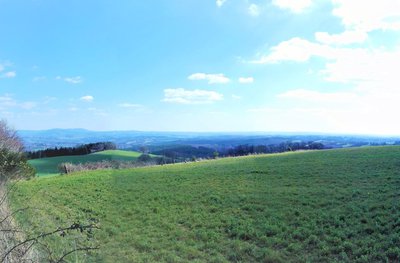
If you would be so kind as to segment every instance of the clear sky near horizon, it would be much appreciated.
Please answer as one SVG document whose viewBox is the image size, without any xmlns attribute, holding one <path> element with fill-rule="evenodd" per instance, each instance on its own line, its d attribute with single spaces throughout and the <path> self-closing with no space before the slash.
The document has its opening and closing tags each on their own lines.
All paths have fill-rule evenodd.
<svg viewBox="0 0 400 263">
<path fill-rule="evenodd" d="M 400 135 L 398 116 L 400 112 L 400 0 L 367 1 L 357 0 L 167 0 L 150 1 L 110 0 L 85 1 L 77 0 L 0 0 L 0 116 L 17 129 L 82 128 L 94 130 L 191 131 L 267 131 L 384 134 Z"/>
</svg>

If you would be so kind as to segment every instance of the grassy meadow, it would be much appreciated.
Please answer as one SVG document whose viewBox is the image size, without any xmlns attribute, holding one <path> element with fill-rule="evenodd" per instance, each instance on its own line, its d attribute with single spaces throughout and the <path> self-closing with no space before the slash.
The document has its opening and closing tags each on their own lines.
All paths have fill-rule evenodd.
<svg viewBox="0 0 400 263">
<path fill-rule="evenodd" d="M 127 170 L 114 170 L 84 172 L 66 176 L 45 177 L 19 183 L 12 197 L 13 208 L 25 207 L 27 203 L 33 208 L 17 214 L 16 218 L 28 232 L 32 229 L 43 231 L 70 224 L 76 220 L 97 218 L 102 228 L 95 233 L 95 240 L 101 245 L 101 249 L 90 252 L 84 262 L 311 262 L 399 262 L 400 255 L 400 147 L 368 147 L 347 149 L 265 155 L 223 159 L 193 163 L 146 167 Z M 69 240 L 61 237 L 54 237 L 46 244 L 56 251 L 68 245 Z M 71 255 L 71 261 L 80 255 Z"/>
<path fill-rule="evenodd" d="M 58 167 L 59 164 L 67 162 L 75 164 L 81 163 L 94 162 L 106 160 L 116 160 L 127 161 L 136 160 L 142 153 L 132 151 L 114 150 L 107 150 L 86 155 L 64 156 L 57 157 L 53 157 L 37 159 L 29 160 L 29 163 L 35 168 L 37 172 L 37 176 L 43 176 L 54 175 L 59 174 Z"/>
</svg>

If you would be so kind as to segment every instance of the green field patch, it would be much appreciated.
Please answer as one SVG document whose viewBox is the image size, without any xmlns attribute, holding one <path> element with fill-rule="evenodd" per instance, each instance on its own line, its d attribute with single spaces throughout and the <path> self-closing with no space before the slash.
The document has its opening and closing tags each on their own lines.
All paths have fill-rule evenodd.
<svg viewBox="0 0 400 263">
<path fill-rule="evenodd" d="M 96 162 L 106 160 L 131 161 L 136 160 L 142 153 L 132 151 L 114 150 L 107 150 L 86 155 L 68 156 L 53 157 L 37 159 L 27 161 L 35 168 L 37 172 L 37 176 L 44 176 L 55 175 L 59 174 L 58 168 L 59 164 L 64 163 L 71 163 L 75 164 L 91 162 Z"/>
<path fill-rule="evenodd" d="M 375 147 L 265 155 L 223 159 L 193 163 L 147 167 L 124 170 L 93 171 L 64 176 L 41 178 L 19 183 L 12 197 L 13 208 L 23 207 L 28 203 L 37 210 L 27 210 L 17 215 L 17 219 L 27 231 L 37 226 L 42 232 L 76 220 L 82 220 L 93 217 L 99 220 L 101 227 L 95 238 L 101 245 L 101 249 L 88 254 L 85 262 L 250 262 L 399 262 L 400 255 L 400 147 Z M 60 236 L 48 242 L 50 247 L 55 250 L 67 245 Z"/>
</svg>

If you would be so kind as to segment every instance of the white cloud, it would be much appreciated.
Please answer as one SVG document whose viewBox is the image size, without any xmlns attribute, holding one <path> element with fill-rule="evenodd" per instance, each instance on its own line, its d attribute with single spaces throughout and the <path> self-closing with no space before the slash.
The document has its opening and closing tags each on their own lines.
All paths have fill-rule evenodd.
<svg viewBox="0 0 400 263">
<path fill-rule="evenodd" d="M 315 35 L 316 40 L 324 44 L 332 45 L 344 45 L 356 43 L 361 43 L 365 42 L 368 38 L 368 34 L 366 32 L 360 31 L 345 31 L 339 34 L 333 34 L 333 35 L 326 32 L 316 32 Z"/>
<path fill-rule="evenodd" d="M 400 30 L 400 1 L 396 0 L 365 1 L 361 0 L 332 0 L 334 5 L 333 14 L 341 19 L 344 26 L 349 29 L 367 32 L 378 29 L 387 30 Z"/>
<path fill-rule="evenodd" d="M 386 89 L 382 86 L 377 86 L 368 90 L 362 90 L 355 88 L 345 92 L 321 92 L 309 90 L 293 90 L 279 95 L 279 99 L 290 100 L 291 107 L 287 108 L 269 109 L 272 111 L 266 113 L 272 113 L 279 116 L 281 120 L 291 121 L 308 120 L 307 127 L 316 127 L 314 123 L 318 123 L 318 127 L 326 127 L 327 132 L 357 133 L 364 134 L 400 134 L 400 123 L 395 121 L 397 118 L 397 113 L 400 112 L 400 106 L 398 102 L 400 99 L 400 92 L 395 89 Z M 258 113 L 254 109 L 253 113 Z"/>
<path fill-rule="evenodd" d="M 164 97 L 163 101 L 165 102 L 183 104 L 206 104 L 215 102 L 223 99 L 223 95 L 214 91 L 202 90 L 186 90 L 182 88 L 175 89 L 164 89 Z"/>
<path fill-rule="evenodd" d="M 294 38 L 287 41 L 282 42 L 276 46 L 270 49 L 270 53 L 263 56 L 252 63 L 276 63 L 288 61 L 301 62 L 307 62 L 312 56 L 323 58 L 327 60 L 324 68 L 319 72 L 324 76 L 326 80 L 334 82 L 351 82 L 356 83 L 369 81 L 373 81 L 383 83 L 388 86 L 394 86 L 398 78 L 397 68 L 400 68 L 400 47 L 393 51 L 389 51 L 384 49 L 356 48 L 335 47 L 328 45 L 313 42 L 298 38 Z"/>
<path fill-rule="evenodd" d="M 336 59 L 326 64 L 325 69 L 321 71 L 325 76 L 328 81 L 338 82 L 369 83 L 373 83 L 381 85 L 386 89 L 396 87 L 400 80 L 398 70 L 400 67 L 400 47 L 396 51 L 388 51 L 380 49 L 375 50 L 363 49 L 338 49 Z"/>
<path fill-rule="evenodd" d="M 300 13 L 310 6 L 311 6 L 312 2 L 311 0 L 273 0 L 272 3 L 276 6 L 282 9 L 287 9 L 294 13 Z"/>
<path fill-rule="evenodd" d="M 396 0 L 369 1 L 353 0 L 332 0 L 334 7 L 333 14 L 341 19 L 344 28 L 343 32 L 336 34 L 328 32 L 315 32 L 315 41 L 303 39 L 296 37 L 280 43 L 270 48 L 269 52 L 258 57 L 253 63 L 261 63 L 268 64 L 284 62 L 291 62 L 304 63 L 315 57 L 324 59 L 325 63 L 320 69 L 314 71 L 327 81 L 334 82 L 347 83 L 346 89 L 321 91 L 310 89 L 293 89 L 277 95 L 277 98 L 283 102 L 281 108 L 263 107 L 247 110 L 258 118 L 269 116 L 266 120 L 272 127 L 274 123 L 283 130 L 289 130 L 290 126 L 285 123 L 303 130 L 315 129 L 316 125 L 326 132 L 348 132 L 367 134 L 400 134 L 400 123 L 395 121 L 400 110 L 400 89 L 398 85 L 400 78 L 398 71 L 400 67 L 400 47 L 386 46 L 376 47 L 365 44 L 368 39 L 375 36 L 368 33 L 377 30 L 400 30 L 400 2 Z M 349 46 L 356 43 L 358 46 Z"/>
<path fill-rule="evenodd" d="M 250 62 L 253 63 L 263 64 L 272 63 L 277 63 L 283 61 L 287 61 L 304 62 L 309 60 L 313 56 L 318 56 L 327 58 L 331 58 L 335 56 L 333 49 L 329 46 L 311 42 L 307 40 L 296 37 L 289 40 L 281 42 L 276 46 L 270 48 L 270 53 L 261 57 L 257 60 Z"/>
<path fill-rule="evenodd" d="M 64 81 L 72 84 L 78 84 L 82 82 L 82 78 L 79 76 L 75 77 L 68 77 L 64 78 Z"/>
<path fill-rule="evenodd" d="M 250 4 L 250 6 L 248 8 L 248 13 L 252 16 L 256 17 L 260 15 L 260 9 L 258 5 L 254 4 Z"/>
<path fill-rule="evenodd" d="M 332 103 L 332 102 L 337 104 L 342 103 L 351 103 L 359 99 L 359 96 L 353 92 L 337 92 L 325 93 L 317 91 L 302 89 L 298 89 L 294 90 L 291 90 L 277 95 L 278 98 L 284 99 L 288 99 L 302 101 L 309 103 L 311 102 L 322 103 L 326 104 L 327 103 Z"/>
<path fill-rule="evenodd" d="M 220 7 L 227 1 L 225 0 L 216 0 L 216 4 L 219 8 Z"/>
<path fill-rule="evenodd" d="M 234 94 L 232 95 L 232 99 L 236 100 L 240 100 L 241 98 L 242 97 Z"/>
<path fill-rule="evenodd" d="M 87 95 L 80 98 L 81 101 L 89 102 L 92 102 L 94 99 L 94 97 L 89 95 Z"/>
<path fill-rule="evenodd" d="M 254 82 L 254 78 L 252 77 L 241 77 L 238 79 L 239 83 L 246 84 L 252 83 Z"/>
<path fill-rule="evenodd" d="M 289 100 L 292 109 L 301 108 L 309 110 L 303 112 L 307 119 L 328 127 L 330 132 L 346 132 L 378 134 L 400 134 L 400 123 L 395 121 L 400 110 L 400 89 L 397 85 L 400 81 L 400 76 L 397 69 L 400 68 L 400 46 L 397 50 L 391 51 L 380 49 L 373 50 L 367 49 L 347 49 L 339 48 L 335 49 L 336 58 L 326 64 L 322 72 L 327 81 L 350 83 L 354 85 L 345 91 L 339 91 L 323 92 L 305 89 L 290 90 L 276 96 L 282 100 Z M 292 114 L 288 111 L 285 116 L 294 119 L 298 117 L 294 112 Z"/>
<path fill-rule="evenodd" d="M 208 82 L 208 84 L 225 84 L 230 82 L 230 79 L 225 76 L 223 75 L 225 74 L 211 74 L 199 73 L 195 73 L 189 76 L 188 77 L 189 80 L 207 80 Z"/>
</svg>

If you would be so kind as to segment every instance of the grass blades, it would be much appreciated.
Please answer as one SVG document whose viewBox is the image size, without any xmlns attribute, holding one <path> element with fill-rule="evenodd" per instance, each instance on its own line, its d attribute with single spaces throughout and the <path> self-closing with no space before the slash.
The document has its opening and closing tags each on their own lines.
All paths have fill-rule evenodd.
<svg viewBox="0 0 400 263">
<path fill-rule="evenodd" d="M 28 230 L 36 227 L 50 229 L 77 219 L 82 220 L 93 217 L 100 221 L 102 227 L 95 239 L 102 245 L 100 250 L 89 254 L 85 261 L 92 262 L 189 262 L 227 262 L 231 261 L 258 262 L 397 262 L 400 258 L 400 147 L 372 147 L 231 158 L 192 163 L 139 168 L 127 170 L 82 172 L 74 175 L 35 179 L 20 183 L 12 198 L 13 208 L 29 205 L 38 208 L 18 215 L 17 219 Z M 61 237 L 48 242 L 55 250 L 65 245 Z"/>
</svg>

